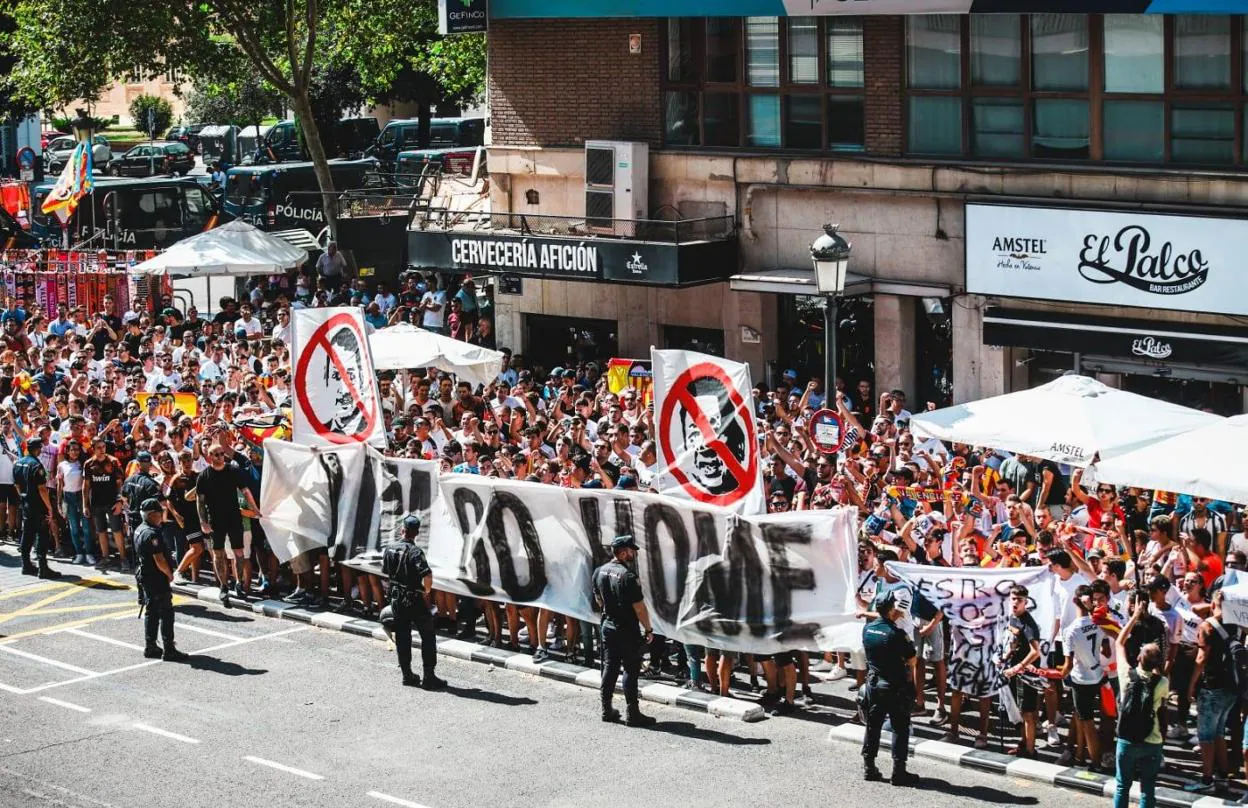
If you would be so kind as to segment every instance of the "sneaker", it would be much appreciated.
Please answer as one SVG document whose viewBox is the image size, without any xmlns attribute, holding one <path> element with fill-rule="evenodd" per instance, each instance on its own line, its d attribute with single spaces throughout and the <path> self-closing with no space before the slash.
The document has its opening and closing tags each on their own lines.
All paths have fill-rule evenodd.
<svg viewBox="0 0 1248 808">
<path fill-rule="evenodd" d="M 855 682 L 849 686 L 848 690 L 851 692 L 855 692 L 860 689 L 860 685 L 856 682 Z"/>
<path fill-rule="evenodd" d="M 1190 782 L 1183 786 L 1184 791 L 1190 793 L 1211 793 L 1214 789 L 1214 783 L 1212 779 L 1207 780 L 1203 780 Z"/>
<path fill-rule="evenodd" d="M 1190 735 L 1189 731 L 1185 725 L 1181 723 L 1175 723 L 1168 728 L 1166 735 L 1167 740 L 1184 741 L 1188 739 Z"/>
<path fill-rule="evenodd" d="M 942 708 L 938 708 L 930 724 L 935 727 L 939 727 L 948 723 L 949 719 L 948 713 Z"/>
<path fill-rule="evenodd" d="M 1057 747 L 1060 743 L 1060 734 L 1057 726 L 1051 723 L 1048 728 L 1046 735 L 1047 735 L 1047 743 L 1049 747 Z"/>
<path fill-rule="evenodd" d="M 979 736 L 974 742 L 974 748 L 981 750 L 986 750 L 989 744 L 987 736 Z"/>
<path fill-rule="evenodd" d="M 831 667 L 828 677 L 828 681 L 837 681 L 844 678 L 848 675 L 848 671 L 841 665 L 838 664 Z"/>
<path fill-rule="evenodd" d="M 1107 772 L 1112 772 L 1115 768 L 1115 754 L 1111 752 L 1104 752 L 1100 762 L 1100 768 Z"/>
<path fill-rule="evenodd" d="M 219 589 L 218 600 L 224 605 L 228 607 L 230 600 L 230 595 L 227 587 L 222 587 Z"/>
<path fill-rule="evenodd" d="M 1068 749 L 1063 752 L 1056 761 L 1056 765 L 1064 767 L 1068 767 L 1074 764 L 1075 760 L 1073 752 Z"/>
<path fill-rule="evenodd" d="M 187 585 L 191 584 L 191 580 L 184 575 L 180 573 L 176 573 L 172 582 L 173 584 L 178 585 Z"/>
<path fill-rule="evenodd" d="M 813 672 L 827 673 L 832 671 L 835 664 L 819 658 L 819 660 L 811 663 L 809 669 Z"/>
<path fill-rule="evenodd" d="M 549 652 L 544 648 L 539 647 L 533 654 L 532 659 L 535 663 L 538 663 L 548 661 L 549 657 Z"/>
<path fill-rule="evenodd" d="M 245 600 L 246 596 L 244 588 L 241 582 L 236 582 L 233 592 L 235 597 L 239 598 L 241 600 Z"/>
<path fill-rule="evenodd" d="M 773 717 L 779 717 L 791 714 L 796 711 L 796 705 L 785 701 L 780 701 L 770 710 L 768 714 Z"/>
<path fill-rule="evenodd" d="M 1056 721 L 1054 723 L 1059 727 L 1065 728 L 1069 726 L 1069 716 L 1064 714 L 1058 713 L 1056 717 Z"/>
<path fill-rule="evenodd" d="M 308 596 L 308 591 L 301 588 L 297 588 L 281 599 L 286 603 L 298 604 Z"/>
<path fill-rule="evenodd" d="M 96 557 L 92 555 L 88 554 L 85 557 L 85 563 L 90 566 L 98 566 L 98 562 Z"/>
<path fill-rule="evenodd" d="M 73 557 L 71 564 L 72 563 L 79 565 L 86 564 L 86 559 L 84 554 L 78 554 Z"/>
</svg>

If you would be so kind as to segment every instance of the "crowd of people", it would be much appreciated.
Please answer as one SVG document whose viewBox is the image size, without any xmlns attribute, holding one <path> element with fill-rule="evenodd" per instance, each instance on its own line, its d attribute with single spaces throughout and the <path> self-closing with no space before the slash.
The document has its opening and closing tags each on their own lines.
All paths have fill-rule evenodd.
<svg viewBox="0 0 1248 808">
<path fill-rule="evenodd" d="M 1010 643 L 998 670 L 1025 718 L 1012 754 L 1027 757 L 1046 746 L 1065 763 L 1102 771 L 1125 765 L 1146 774 L 1163 743 L 1200 746 L 1201 778 L 1190 787 L 1211 793 L 1242 772 L 1243 716 L 1233 650 L 1239 630 L 1224 624 L 1220 590 L 1230 571 L 1244 569 L 1248 547 L 1240 509 L 1198 497 L 1089 483 L 1079 471 L 1045 460 L 915 437 L 904 391 L 875 391 L 870 379 L 837 386 L 831 401 L 821 383 L 788 370 L 772 385 L 756 384 L 754 395 L 769 512 L 852 506 L 860 511 L 861 616 L 875 620 L 877 598 L 885 596 L 917 648 L 911 714 L 981 748 L 988 746 L 993 705 L 976 693 L 960 693 L 947 665 L 952 644 L 941 610 L 893 577 L 884 565 L 894 560 L 941 566 L 1009 567 L 1048 566 L 1056 576 L 1058 605 L 1055 625 L 1040 627 L 1027 611 L 1028 592 L 1014 593 Z M 373 328 L 404 321 L 494 349 L 491 300 L 466 277 L 450 282 L 436 274 L 406 273 L 396 288 L 350 280 L 341 256 L 332 249 L 292 289 L 259 279 L 208 319 L 165 296 L 119 312 L 110 298 L 98 312 L 8 298 L 0 323 L 0 532 L 20 542 L 25 572 L 57 576 L 43 555 L 77 566 L 131 570 L 131 532 L 144 522 L 143 504 L 156 498 L 166 514 L 159 526 L 182 582 L 213 578 L 225 599 L 261 595 L 363 615 L 376 615 L 384 604 L 386 582 L 317 554 L 279 565 L 256 518 L 264 456 L 248 424 L 281 415 L 289 402 L 291 309 L 324 305 L 357 305 Z M 503 347 L 504 367 L 495 382 L 478 388 L 447 373 L 419 370 L 378 375 L 390 453 L 440 461 L 443 470 L 570 487 L 647 490 L 659 470 L 653 408 L 642 389 L 609 390 L 602 361 L 539 369 Z M 754 688 L 775 715 L 800 709 L 812 699 L 811 678 L 867 680 L 861 654 L 739 655 L 652 638 L 645 675 L 678 677 L 689 687 L 726 695 Z M 539 661 L 555 654 L 589 663 L 595 658 L 594 631 L 583 623 L 543 610 L 462 599 L 435 591 L 441 630 L 514 649 L 525 643 Z M 1103 692 L 1130 680 L 1121 661 L 1162 680 L 1158 729 L 1139 742 L 1117 738 Z M 841 452 L 826 455 L 809 435 L 809 419 L 823 406 L 838 409 L 844 425 Z"/>
</svg>

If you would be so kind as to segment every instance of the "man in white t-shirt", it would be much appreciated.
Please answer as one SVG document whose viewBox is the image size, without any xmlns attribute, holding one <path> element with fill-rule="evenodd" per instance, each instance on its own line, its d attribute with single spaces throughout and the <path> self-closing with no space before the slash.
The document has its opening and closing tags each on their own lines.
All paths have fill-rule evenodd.
<svg viewBox="0 0 1248 808">
<path fill-rule="evenodd" d="M 254 312 L 250 304 L 243 304 L 240 308 L 240 319 L 234 323 L 235 334 L 241 332 L 246 335 L 249 339 L 260 336 L 263 330 L 260 321 L 254 317 Z"/>
<path fill-rule="evenodd" d="M 1100 703 L 1101 687 L 1107 673 L 1102 656 L 1105 634 L 1092 618 L 1092 591 L 1090 586 L 1081 585 L 1074 590 L 1072 599 L 1077 615 L 1073 621 L 1063 626 L 1061 635 L 1066 658 L 1062 671 L 1064 677 L 1069 677 L 1073 689 L 1074 719 L 1070 736 L 1070 745 L 1056 763 L 1060 766 L 1079 765 L 1086 749 L 1089 771 L 1101 772 L 1100 738 L 1096 723 Z"/>
<path fill-rule="evenodd" d="M 436 274 L 429 277 L 429 287 L 422 297 L 419 306 L 423 313 L 422 318 L 422 327 L 439 334 L 444 333 L 445 312 L 446 306 L 446 293 L 438 288 L 439 284 Z"/>
</svg>

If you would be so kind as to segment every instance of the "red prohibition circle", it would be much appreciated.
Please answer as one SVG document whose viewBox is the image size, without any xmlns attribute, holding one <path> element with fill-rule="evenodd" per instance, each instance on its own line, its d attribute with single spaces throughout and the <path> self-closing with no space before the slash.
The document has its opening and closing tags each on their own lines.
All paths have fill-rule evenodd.
<svg viewBox="0 0 1248 808">
<path fill-rule="evenodd" d="M 690 367 L 678 376 L 669 387 L 660 412 L 659 439 L 665 455 L 669 460 L 675 456 L 670 439 L 671 424 L 677 403 L 681 403 L 693 417 L 706 442 L 706 447 L 713 449 L 738 483 L 737 489 L 725 494 L 714 495 L 697 485 L 679 467 L 673 466 L 667 470 L 687 493 L 697 501 L 718 506 L 728 506 L 736 503 L 752 492 L 757 483 L 758 465 L 758 453 L 754 450 L 756 439 L 754 423 L 741 392 L 735 388 L 730 378 L 721 367 L 713 363 L 705 362 Z M 699 410 L 696 402 L 688 392 L 688 385 L 697 378 L 715 378 L 723 385 L 738 417 L 745 422 L 747 466 L 743 467 L 725 444 L 712 431 L 704 413 Z"/>
<path fill-rule="evenodd" d="M 355 333 L 365 357 L 368 349 L 366 339 L 353 314 L 344 312 L 332 316 L 316 329 L 301 351 L 295 370 L 296 398 L 308 421 L 317 435 L 332 443 L 347 444 L 367 441 L 377 425 L 377 408 L 364 401 L 361 393 L 350 383 L 348 375 L 329 343 L 329 333 L 338 326 L 348 327 Z M 349 389 L 357 405 L 365 416 L 365 422 L 361 431 L 349 436 L 331 431 L 316 415 L 306 394 L 306 378 L 309 363 L 314 350 L 321 347 L 338 368 L 341 377 Z"/>
<path fill-rule="evenodd" d="M 812 440 L 824 454 L 835 454 L 839 451 L 840 443 L 843 438 L 843 424 L 837 413 L 830 409 L 824 408 L 814 413 L 809 424 L 809 434 Z M 836 445 L 830 446 L 820 442 L 817 437 L 817 426 L 823 423 L 835 423 L 837 432 L 838 440 Z"/>
</svg>

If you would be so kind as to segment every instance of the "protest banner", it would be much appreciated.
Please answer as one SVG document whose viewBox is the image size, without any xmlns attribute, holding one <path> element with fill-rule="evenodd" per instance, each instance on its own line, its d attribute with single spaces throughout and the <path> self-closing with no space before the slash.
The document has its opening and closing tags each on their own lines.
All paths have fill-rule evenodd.
<svg viewBox="0 0 1248 808">
<path fill-rule="evenodd" d="M 154 415 L 171 419 L 176 410 L 188 416 L 194 418 L 199 415 L 198 399 L 195 393 L 152 393 L 140 392 L 134 394 L 134 398 L 139 405 L 141 412 L 147 412 L 147 402 L 149 398 L 155 398 L 158 402 Z"/>
<path fill-rule="evenodd" d="M 591 572 L 611 557 L 607 548 L 615 535 L 632 534 L 639 545 L 637 572 L 656 633 L 679 641 L 740 652 L 768 653 L 797 648 L 821 650 L 840 647 L 839 630 L 854 623 L 854 589 L 857 575 L 856 514 L 851 508 L 742 518 L 722 509 L 652 494 L 562 488 L 468 475 L 441 476 L 428 555 L 437 587 L 463 595 L 538 606 L 594 623 L 598 622 L 591 599 Z"/>
<path fill-rule="evenodd" d="M 744 514 L 765 514 L 761 461 L 754 418 L 749 366 L 709 355 L 681 350 L 652 350 L 656 427 L 660 472 L 656 479 L 656 489 L 661 493 L 728 508 Z"/>
<path fill-rule="evenodd" d="M 1007 650 L 1010 637 L 1007 627 L 1012 613 L 1009 598 L 1010 589 L 1017 584 L 1028 588 L 1030 613 L 1040 630 L 1042 658 L 1046 655 L 1053 640 L 1052 633 L 1055 612 L 1055 575 L 1046 567 L 991 568 L 945 567 L 889 562 L 888 569 L 916 589 L 942 610 L 949 625 L 951 640 L 948 676 L 950 686 L 970 696 L 989 697 L 1003 685 L 1001 660 Z"/>
<path fill-rule="evenodd" d="M 306 445 L 335 445 L 365 442 L 384 448 L 386 440 L 381 404 L 376 386 L 373 362 L 361 312 L 358 308 L 334 308 L 298 309 L 294 311 L 292 349 L 293 374 L 292 423 L 294 442 Z"/>
<path fill-rule="evenodd" d="M 284 562 L 304 552 L 324 549 L 340 561 L 377 549 L 402 537 L 402 521 L 409 513 L 422 517 L 423 526 L 417 543 L 428 546 L 430 506 L 436 494 L 436 462 L 388 457 L 363 444 L 322 447 L 309 447 L 277 440 L 264 442 L 265 458 L 260 497 L 261 521 L 275 554 Z"/>
</svg>

